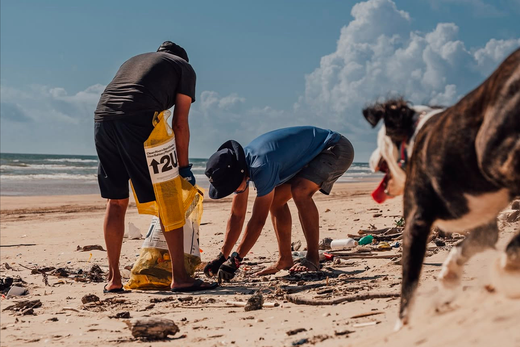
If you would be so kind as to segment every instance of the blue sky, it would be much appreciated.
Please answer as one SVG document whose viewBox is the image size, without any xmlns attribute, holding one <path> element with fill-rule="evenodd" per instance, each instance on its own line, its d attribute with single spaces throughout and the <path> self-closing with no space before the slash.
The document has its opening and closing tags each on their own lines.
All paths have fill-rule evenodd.
<svg viewBox="0 0 520 347">
<path fill-rule="evenodd" d="M 511 52 L 520 46 L 520 0 L 419 0 L 317 1 L 301 0 L 279 1 L 154 1 L 146 4 L 140 1 L 28 1 L 3 0 L 0 4 L 1 123 L 0 150 L 4 152 L 69 154 L 95 154 L 93 142 L 93 113 L 100 94 L 123 62 L 133 55 L 156 50 L 163 40 L 174 40 L 186 49 L 197 74 L 197 102 L 193 104 L 190 119 L 192 133 L 190 157 L 208 157 L 224 141 L 232 138 L 244 144 L 266 131 L 285 126 L 311 124 L 339 131 L 351 139 L 356 149 L 356 161 L 366 161 L 375 146 L 375 130 L 371 129 L 361 115 L 362 106 L 375 99 L 398 93 L 417 104 L 422 103 L 452 104 L 477 85 Z"/>
</svg>

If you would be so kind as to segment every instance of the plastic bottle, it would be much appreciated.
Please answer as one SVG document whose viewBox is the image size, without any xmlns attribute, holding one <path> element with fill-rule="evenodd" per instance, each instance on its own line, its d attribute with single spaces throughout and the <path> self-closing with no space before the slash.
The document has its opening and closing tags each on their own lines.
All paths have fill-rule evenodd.
<svg viewBox="0 0 520 347">
<path fill-rule="evenodd" d="M 352 248 L 357 246 L 358 244 L 358 242 L 351 238 L 346 238 L 348 239 L 344 239 L 332 240 L 332 241 L 330 245 L 332 250 L 343 249 Z"/>
<path fill-rule="evenodd" d="M 358 241 L 359 245 L 364 245 L 371 244 L 373 241 L 373 236 L 371 235 L 367 235 L 363 237 Z"/>
</svg>

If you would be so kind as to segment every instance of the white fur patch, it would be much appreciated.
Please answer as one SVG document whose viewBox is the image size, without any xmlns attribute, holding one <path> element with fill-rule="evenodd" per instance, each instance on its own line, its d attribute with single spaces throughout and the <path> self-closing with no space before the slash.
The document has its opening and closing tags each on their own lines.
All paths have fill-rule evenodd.
<svg viewBox="0 0 520 347">
<path fill-rule="evenodd" d="M 478 226 L 489 223 L 491 221 L 496 218 L 499 212 L 506 208 L 509 202 L 509 190 L 505 189 L 502 189 L 496 192 L 484 194 L 477 196 L 466 194 L 464 194 L 468 204 L 469 212 L 461 218 L 454 220 L 438 220 L 433 223 L 445 232 L 460 232 L 472 229 Z"/>
<path fill-rule="evenodd" d="M 460 284 L 462 273 L 462 267 L 459 263 L 459 259 L 463 258 L 462 257 L 462 248 L 457 246 L 452 248 L 448 256 L 444 262 L 441 270 L 438 277 L 442 284 L 444 288 L 448 289 L 452 289 Z"/>
<path fill-rule="evenodd" d="M 386 161 L 391 174 L 391 178 L 388 184 L 388 190 L 391 195 L 400 195 L 404 190 L 406 175 L 405 171 L 399 167 L 398 162 L 400 160 L 398 148 L 386 134 L 386 129 L 384 125 L 379 130 L 377 139 L 378 147 L 372 154 L 369 161 L 370 167 L 374 172 L 381 158 L 382 158 Z M 435 109 L 425 106 L 413 106 L 412 108 L 420 115 L 420 119 L 417 125 L 413 135 L 407 147 L 407 151 L 409 158 L 412 154 L 413 148 L 415 140 L 415 136 L 429 118 L 434 115 L 444 111 L 444 109 Z"/>
</svg>

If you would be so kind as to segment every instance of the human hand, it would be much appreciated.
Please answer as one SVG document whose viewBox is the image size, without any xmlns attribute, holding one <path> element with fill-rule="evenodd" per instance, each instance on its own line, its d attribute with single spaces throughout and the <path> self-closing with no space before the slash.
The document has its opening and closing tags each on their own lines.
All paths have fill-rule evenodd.
<svg viewBox="0 0 520 347">
<path fill-rule="evenodd" d="M 237 252 L 234 252 L 220 267 L 218 271 L 218 281 L 220 285 L 223 281 L 228 282 L 235 276 L 235 273 L 239 268 L 242 261 Z"/>
<path fill-rule="evenodd" d="M 189 166 L 181 167 L 179 169 L 179 175 L 183 177 L 186 180 L 192 185 L 195 186 L 196 182 L 196 180 L 191 170 L 192 166 L 192 164 L 187 165 Z"/>
<path fill-rule="evenodd" d="M 218 272 L 221 265 L 227 260 L 222 253 L 219 253 L 218 257 L 207 264 L 204 268 L 204 272 L 207 277 L 210 278 L 214 277 Z"/>
</svg>

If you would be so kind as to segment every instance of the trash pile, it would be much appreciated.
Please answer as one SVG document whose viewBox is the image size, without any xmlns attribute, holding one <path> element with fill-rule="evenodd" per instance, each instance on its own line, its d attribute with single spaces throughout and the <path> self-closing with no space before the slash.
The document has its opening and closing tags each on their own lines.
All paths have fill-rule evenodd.
<svg viewBox="0 0 520 347">
<path fill-rule="evenodd" d="M 158 217 L 153 217 L 138 258 L 131 269 L 131 273 L 129 281 L 125 284 L 125 288 L 146 290 L 153 289 L 162 289 L 169 288 L 172 279 L 171 266 L 171 261 L 161 222 Z M 203 210 L 202 205 L 202 195 L 197 194 L 194 200 L 186 213 L 186 222 L 183 227 L 184 239 L 184 255 L 185 267 L 188 274 L 193 275 L 197 267 L 201 262 L 199 243 L 199 228 Z"/>
<path fill-rule="evenodd" d="M 335 259 L 354 259 L 358 258 L 371 259 L 389 259 L 395 264 L 400 264 L 401 258 L 404 227 L 404 220 L 402 217 L 394 222 L 396 226 L 377 229 L 373 224 L 367 229 L 360 229 L 357 234 L 347 234 L 347 238 L 341 239 L 324 238 L 319 242 L 320 256 L 320 262 L 332 261 Z M 448 234 L 436 228 L 431 232 L 426 256 L 428 257 L 445 248 L 450 249 L 453 245 L 466 237 L 459 233 Z M 298 262 L 307 255 L 305 251 L 299 251 L 302 242 L 298 241 L 292 243 L 293 257 L 294 262 Z"/>
</svg>

